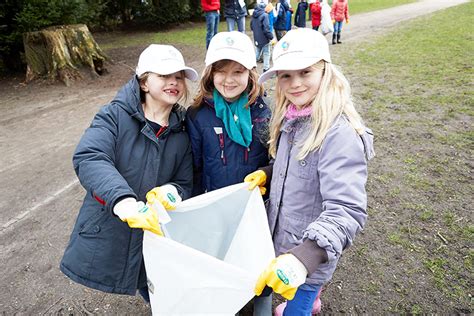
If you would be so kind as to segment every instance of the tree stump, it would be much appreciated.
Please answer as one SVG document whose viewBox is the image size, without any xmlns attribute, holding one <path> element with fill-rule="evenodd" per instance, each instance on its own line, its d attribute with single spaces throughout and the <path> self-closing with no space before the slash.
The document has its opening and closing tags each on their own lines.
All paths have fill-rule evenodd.
<svg viewBox="0 0 474 316">
<path fill-rule="evenodd" d="M 71 81 L 82 77 L 79 70 L 85 68 L 89 70 L 92 76 L 97 77 L 105 72 L 104 63 L 108 58 L 103 52 L 95 41 L 87 26 L 83 24 L 69 25 L 50 27 L 40 31 L 24 33 L 23 40 L 27 64 L 26 83 L 36 78 L 45 77 L 54 80 L 59 79 L 69 87 Z"/>
</svg>

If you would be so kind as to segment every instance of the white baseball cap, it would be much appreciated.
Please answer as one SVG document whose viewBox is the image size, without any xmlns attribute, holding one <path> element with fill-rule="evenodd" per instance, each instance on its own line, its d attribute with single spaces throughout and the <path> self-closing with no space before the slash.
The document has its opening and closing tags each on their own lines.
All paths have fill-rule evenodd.
<svg viewBox="0 0 474 316">
<path fill-rule="evenodd" d="M 207 52 L 205 61 L 206 67 L 218 61 L 226 59 L 235 61 L 239 63 L 249 70 L 256 67 L 256 62 L 254 46 L 250 38 L 246 35 L 237 31 L 230 32 L 220 32 L 215 35 L 210 42 Z"/>
<path fill-rule="evenodd" d="M 136 74 L 139 76 L 147 72 L 151 72 L 163 75 L 167 75 L 184 70 L 186 78 L 195 82 L 198 78 L 198 74 L 194 69 L 186 66 L 182 55 L 176 48 L 170 45 L 165 45 L 151 44 L 140 54 L 137 67 L 136 68 Z"/>
<path fill-rule="evenodd" d="M 303 69 L 312 65 L 321 60 L 328 62 L 331 62 L 328 42 L 322 34 L 310 28 L 299 28 L 288 31 L 275 46 L 272 55 L 273 67 L 259 76 L 259 84 L 269 79 L 279 71 L 284 70 L 296 70 Z"/>
</svg>

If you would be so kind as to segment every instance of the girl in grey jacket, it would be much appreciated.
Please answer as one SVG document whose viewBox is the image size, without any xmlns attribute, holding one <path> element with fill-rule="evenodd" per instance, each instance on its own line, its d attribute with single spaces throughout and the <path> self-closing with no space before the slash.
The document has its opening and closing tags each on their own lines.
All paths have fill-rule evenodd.
<svg viewBox="0 0 474 316">
<path fill-rule="evenodd" d="M 363 229 L 367 216 L 367 198 L 365 187 L 367 176 L 367 161 L 374 156 L 372 131 L 365 127 L 351 100 L 349 84 L 343 75 L 332 65 L 327 42 L 323 35 L 309 28 L 303 28 L 290 31 L 279 41 L 273 52 L 274 67 L 260 76 L 259 81 L 265 81 L 276 73 L 276 104 L 270 127 L 269 151 L 273 158 L 273 165 L 248 175 L 246 179 L 251 188 L 264 185 L 271 178 L 268 218 L 277 256 L 261 275 L 254 290 L 258 296 L 266 285 L 289 300 L 276 308 L 275 315 L 309 315 L 320 310 L 319 295 L 322 285 L 330 280 L 343 251 L 351 245 L 357 232 Z"/>
</svg>

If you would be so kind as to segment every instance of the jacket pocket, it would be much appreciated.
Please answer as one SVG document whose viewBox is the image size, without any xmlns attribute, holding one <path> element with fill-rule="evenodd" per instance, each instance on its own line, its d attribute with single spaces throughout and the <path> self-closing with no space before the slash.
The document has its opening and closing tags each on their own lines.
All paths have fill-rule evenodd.
<svg viewBox="0 0 474 316">
<path fill-rule="evenodd" d="M 79 231 L 79 235 L 95 235 L 99 233 L 101 229 L 100 224 L 108 218 L 106 217 L 111 215 L 107 213 L 103 207 L 99 211 L 94 214 L 88 219 L 83 223 L 82 227 Z"/>
</svg>

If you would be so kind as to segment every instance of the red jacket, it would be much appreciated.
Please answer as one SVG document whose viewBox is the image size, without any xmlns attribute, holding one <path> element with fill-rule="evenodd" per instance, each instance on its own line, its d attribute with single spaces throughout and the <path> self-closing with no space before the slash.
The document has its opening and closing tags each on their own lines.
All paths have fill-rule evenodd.
<svg viewBox="0 0 474 316">
<path fill-rule="evenodd" d="M 310 4 L 310 9 L 312 21 L 312 27 L 320 26 L 321 22 L 321 4 L 317 1 L 314 3 Z"/>
<path fill-rule="evenodd" d="M 201 0 L 201 6 L 203 11 L 206 12 L 211 11 L 215 11 L 220 10 L 220 1 L 218 0 Z"/>
<path fill-rule="evenodd" d="M 334 0 L 332 5 L 331 16 L 332 19 L 338 22 L 349 19 L 348 4 L 347 0 Z"/>
</svg>

